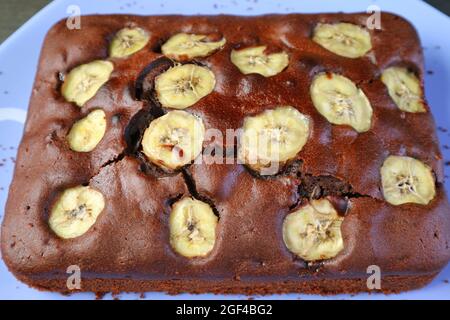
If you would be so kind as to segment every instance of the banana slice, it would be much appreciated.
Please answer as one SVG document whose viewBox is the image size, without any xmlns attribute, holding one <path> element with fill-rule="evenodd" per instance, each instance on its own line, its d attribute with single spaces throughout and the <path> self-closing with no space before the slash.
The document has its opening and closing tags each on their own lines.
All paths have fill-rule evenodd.
<svg viewBox="0 0 450 320">
<path fill-rule="evenodd" d="M 341 225 L 344 218 L 339 215 L 329 200 L 325 199 L 311 200 L 310 203 L 287 215 L 283 223 L 283 239 L 288 250 L 307 261 L 312 261 L 329 259 L 335 257 L 344 247 L 341 231 Z"/>
<path fill-rule="evenodd" d="M 76 103 L 80 108 L 90 99 L 95 95 L 102 85 L 108 81 L 113 69 L 113 64 L 108 61 L 97 60 L 92 62 L 78 66 L 71 70 L 68 75 L 65 76 L 64 82 L 61 88 L 61 93 L 67 101 Z"/>
<path fill-rule="evenodd" d="M 104 196 L 98 191 L 88 186 L 79 186 L 67 189 L 66 189 L 55 203 L 51 211 L 49 219 L 49 226 L 58 236 L 65 239 L 74 238 L 82 235 L 89 230 L 105 207 L 105 203 Z"/>
<path fill-rule="evenodd" d="M 121 58 L 126 57 L 135 53 L 145 47 L 149 40 L 149 35 L 146 31 L 138 27 L 133 28 L 124 28 L 118 31 L 112 40 L 109 49 L 109 54 L 111 58 Z"/>
<path fill-rule="evenodd" d="M 109 46 L 109 56 L 112 58 L 122 58 L 127 57 L 135 53 L 144 48 L 150 38 L 149 34 L 144 29 L 138 28 L 123 28 L 116 33 Z"/>
<path fill-rule="evenodd" d="M 389 156 L 384 162 L 380 170 L 382 183 L 383 195 L 387 202 L 394 205 L 399 205 L 407 203 L 414 203 L 426 205 L 435 197 L 435 182 L 431 168 L 420 161 L 411 157 L 403 156 Z"/>
<path fill-rule="evenodd" d="M 236 65 L 243 74 L 257 73 L 266 77 L 274 76 L 284 70 L 289 65 L 289 58 L 286 52 L 282 52 L 269 54 L 265 54 L 266 46 L 260 46 L 256 47 L 252 47 L 238 50 L 232 50 L 231 55 L 231 60 L 234 65 Z"/>
<path fill-rule="evenodd" d="M 201 153 L 205 132 L 203 121 L 199 118 L 184 111 L 176 110 L 156 119 L 150 123 L 149 127 L 145 130 L 142 141 L 143 151 L 150 161 L 159 166 L 166 169 L 173 170 L 177 169 L 189 163 L 193 160 Z"/>
<path fill-rule="evenodd" d="M 310 88 L 310 92 L 313 103 L 318 112 L 326 118 L 331 123 L 339 125 L 349 125 L 359 132 L 364 132 L 369 130 L 371 126 L 372 113 L 373 111 L 370 103 L 364 92 L 360 89 L 349 79 L 341 75 L 330 73 L 323 73 L 315 77 Z"/>
<path fill-rule="evenodd" d="M 426 112 L 426 111 L 422 97 L 422 92 L 419 81 L 415 74 L 409 71 L 405 68 L 397 67 L 391 67 L 383 71 L 381 79 L 388 89 L 389 94 L 400 110 L 413 113 L 420 112 Z"/>
<path fill-rule="evenodd" d="M 101 140 L 105 134 L 106 128 L 106 116 L 103 110 L 98 109 L 91 112 L 85 117 L 77 121 L 72 127 L 67 136 L 67 140 L 71 149 L 78 152 L 89 152 L 93 150 Z"/>
<path fill-rule="evenodd" d="M 363 56 L 372 49 L 370 33 L 365 29 L 356 25 L 348 23 L 324 24 L 319 23 L 314 30 L 313 37 L 313 41 L 317 43 L 326 49 L 338 55 L 350 58 L 358 58 Z"/>
<path fill-rule="evenodd" d="M 169 40 L 162 45 L 161 49 L 163 54 L 168 57 L 179 61 L 186 60 L 190 60 L 197 57 L 205 57 L 224 46 L 226 42 L 225 38 L 223 38 L 219 41 L 208 41 L 207 36 L 205 35 L 192 34 L 182 33 L 178 33 L 170 38 Z"/>
<path fill-rule="evenodd" d="M 216 82 L 214 74 L 208 68 L 199 66 L 192 64 L 185 64 L 176 66 L 157 76 L 155 80 L 155 89 L 159 100 L 162 106 L 165 107 L 177 109 L 184 109 L 193 105 L 201 99 L 213 91 Z"/>
<path fill-rule="evenodd" d="M 281 106 L 271 110 L 267 110 L 260 114 L 252 117 L 247 117 L 244 121 L 244 123 L 239 141 L 239 150 L 238 154 L 240 161 L 246 164 L 254 170 L 262 174 L 273 174 L 277 173 L 279 168 L 270 172 L 264 171 L 270 166 L 277 165 L 281 165 L 291 159 L 293 159 L 306 143 L 310 132 L 310 122 L 308 118 L 291 106 Z"/>
<path fill-rule="evenodd" d="M 174 250 L 181 255 L 189 258 L 206 256 L 213 248 L 216 240 L 216 228 L 218 223 L 218 219 L 209 205 L 203 202 L 189 197 L 185 197 L 174 204 L 171 211 L 169 220 L 170 236 L 170 243 Z"/>
</svg>

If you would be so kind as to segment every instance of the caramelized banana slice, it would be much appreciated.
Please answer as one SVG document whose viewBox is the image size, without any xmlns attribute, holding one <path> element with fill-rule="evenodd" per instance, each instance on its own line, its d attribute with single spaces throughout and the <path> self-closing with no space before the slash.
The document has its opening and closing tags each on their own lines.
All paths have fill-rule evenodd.
<svg viewBox="0 0 450 320">
<path fill-rule="evenodd" d="M 115 58 L 121 58 L 129 56 L 139 51 L 146 46 L 149 40 L 149 34 L 144 30 L 138 27 L 133 28 L 124 28 L 118 31 L 112 40 L 110 45 L 109 52 L 110 57 Z"/>
<path fill-rule="evenodd" d="M 216 82 L 214 75 L 208 68 L 190 64 L 176 66 L 157 76 L 155 80 L 155 88 L 159 101 L 163 107 L 178 109 L 184 109 L 193 105 L 201 99 L 213 91 Z"/>
<path fill-rule="evenodd" d="M 358 58 L 363 56 L 372 49 L 370 33 L 365 29 L 359 26 L 349 23 L 323 24 L 319 23 L 314 30 L 313 41 L 317 43 L 326 49 L 336 54 L 349 58 Z"/>
<path fill-rule="evenodd" d="M 163 116 L 153 120 L 145 131 L 142 140 L 143 152 L 150 161 L 162 168 L 170 170 L 175 170 L 191 162 L 201 153 L 205 132 L 203 121 L 199 118 L 184 111 L 172 111 Z"/>
<path fill-rule="evenodd" d="M 239 150 L 238 155 L 240 160 L 248 166 L 261 174 L 273 174 L 277 173 L 282 165 L 296 156 L 306 143 L 310 132 L 310 123 L 309 119 L 294 108 L 290 106 L 281 106 L 271 110 L 267 110 L 260 114 L 252 117 L 247 117 L 244 121 L 243 131 L 239 141 Z M 271 168 L 276 170 L 267 171 Z M 273 168 L 274 164 L 278 168 Z"/>
<path fill-rule="evenodd" d="M 426 111 L 422 97 L 422 92 L 419 81 L 415 74 L 409 71 L 405 68 L 397 67 L 391 67 L 383 71 L 381 79 L 388 89 L 389 94 L 400 110 L 413 113 L 420 112 L 426 112 Z"/>
<path fill-rule="evenodd" d="M 170 242 L 173 249 L 180 255 L 191 258 L 205 256 L 213 249 L 216 238 L 216 228 L 218 223 L 218 219 L 209 205 L 203 202 L 189 197 L 184 197 L 173 205 L 169 220 L 170 234 Z"/>
<path fill-rule="evenodd" d="M 370 103 L 363 91 L 356 86 L 351 80 L 343 76 L 336 74 L 327 74 L 323 73 L 315 77 L 311 86 L 310 92 L 313 103 L 317 110 L 331 123 L 339 125 L 349 125 L 359 132 L 364 132 L 369 130 L 371 126 L 372 112 L 372 108 Z"/>
<path fill-rule="evenodd" d="M 256 47 L 253 47 L 231 51 L 231 60 L 234 65 L 236 65 L 243 74 L 257 73 L 266 77 L 274 76 L 284 70 L 289 65 L 289 58 L 286 52 L 282 52 L 267 54 L 265 52 L 267 46 L 260 46 Z"/>
<path fill-rule="evenodd" d="M 105 206 L 105 201 L 103 195 L 98 191 L 88 186 L 79 186 L 67 189 L 66 189 L 55 203 L 51 211 L 49 219 L 49 226 L 60 238 L 68 239 L 78 237 L 87 232 L 94 224 Z"/>
<path fill-rule="evenodd" d="M 92 62 L 78 66 L 71 70 L 68 75 L 66 75 L 64 82 L 61 88 L 61 92 L 65 99 L 70 102 L 73 102 L 81 107 L 96 94 L 100 87 L 108 81 L 113 69 L 113 64 L 108 61 L 97 60 Z"/>
<path fill-rule="evenodd" d="M 431 168 L 420 161 L 411 157 L 403 156 L 389 156 L 384 162 L 380 171 L 382 182 L 383 194 L 386 201 L 394 205 L 399 205 L 407 203 L 416 203 L 424 205 L 428 204 L 435 196 L 435 182 Z"/>
<path fill-rule="evenodd" d="M 204 57 L 208 56 L 217 50 L 218 50 L 224 46 L 226 42 L 225 38 L 223 38 L 219 41 L 209 41 L 206 35 L 191 34 L 183 33 L 178 33 L 170 38 L 167 42 L 162 45 L 161 49 L 163 54 L 168 57 L 179 61 L 188 60 L 199 57 Z"/>
<path fill-rule="evenodd" d="M 101 140 L 105 134 L 106 128 L 106 116 L 103 110 L 98 109 L 93 111 L 89 113 L 86 117 L 79 120 L 73 125 L 67 136 L 67 140 L 71 149 L 78 152 L 89 152 L 93 150 Z"/>
<path fill-rule="evenodd" d="M 341 225 L 344 218 L 340 217 L 330 201 L 326 199 L 319 199 L 313 200 L 308 204 L 293 212 L 287 215 L 283 223 L 283 239 L 286 246 L 290 251 L 306 261 L 312 261 L 328 259 L 335 257 L 344 247 L 341 231 Z"/>
</svg>

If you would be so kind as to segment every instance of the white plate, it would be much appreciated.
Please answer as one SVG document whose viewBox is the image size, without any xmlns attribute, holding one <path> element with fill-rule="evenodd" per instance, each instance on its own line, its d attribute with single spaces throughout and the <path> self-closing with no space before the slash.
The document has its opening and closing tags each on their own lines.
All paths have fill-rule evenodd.
<svg viewBox="0 0 450 320">
<path fill-rule="evenodd" d="M 157 14 L 228 14 L 253 15 L 271 13 L 353 12 L 364 11 L 372 4 L 378 5 L 382 10 L 397 13 L 412 21 L 419 32 L 424 49 L 426 61 L 426 70 L 434 72 L 426 75 L 426 95 L 438 125 L 443 128 L 450 127 L 450 38 L 444 33 L 450 29 L 450 21 L 447 16 L 419 0 L 366 0 L 304 1 L 286 0 L 282 1 L 256 0 L 241 1 L 237 0 L 192 1 L 178 0 L 135 1 L 131 0 L 104 1 L 98 0 L 56 0 L 33 17 L 0 46 L 0 220 L 2 216 L 8 188 L 12 177 L 13 161 L 22 133 L 24 120 L 35 75 L 38 57 L 44 36 L 52 24 L 68 15 L 67 10 L 70 5 L 78 5 L 82 14 L 106 13 Z M 324 298 L 318 296 L 296 294 L 265 296 L 272 299 L 402 299 L 450 299 L 450 284 L 443 281 L 450 278 L 450 264 L 430 285 L 423 289 L 390 296 L 376 294 L 342 295 Z M 0 299 L 94 299 L 94 294 L 84 293 L 76 294 L 66 297 L 56 293 L 40 292 L 30 288 L 16 280 L 0 261 Z M 248 298 L 245 296 L 187 295 L 170 296 L 160 293 L 146 293 L 146 299 L 225 299 Z M 450 145 L 450 134 L 439 130 L 440 143 Z M 120 294 L 119 299 L 139 299 L 139 294 Z M 444 155 L 449 160 L 450 150 L 443 149 Z M 450 168 L 446 167 L 446 174 L 450 175 Z M 450 183 L 446 182 L 448 191 Z"/>
</svg>

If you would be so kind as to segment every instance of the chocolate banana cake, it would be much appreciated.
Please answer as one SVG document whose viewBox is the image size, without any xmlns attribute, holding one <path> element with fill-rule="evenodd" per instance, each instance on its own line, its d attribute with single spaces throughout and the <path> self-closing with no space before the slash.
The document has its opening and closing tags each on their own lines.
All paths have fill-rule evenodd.
<svg viewBox="0 0 450 320">
<path fill-rule="evenodd" d="M 127 15 L 81 16 L 81 29 L 68 28 L 65 21 L 58 22 L 48 33 L 41 54 L 28 115 L 6 207 L 1 236 L 2 257 L 15 277 L 35 288 L 59 292 L 88 291 L 96 292 L 145 291 L 260 294 L 299 292 L 326 294 L 367 291 L 396 292 L 425 286 L 450 260 L 450 211 L 443 183 L 443 165 L 433 119 L 423 93 L 423 56 L 417 33 L 409 22 L 393 14 L 381 13 L 381 29 L 367 27 L 368 14 L 271 15 L 250 17 L 230 16 L 131 16 Z M 72 284 L 75 269 L 79 271 L 78 287 Z"/>
</svg>

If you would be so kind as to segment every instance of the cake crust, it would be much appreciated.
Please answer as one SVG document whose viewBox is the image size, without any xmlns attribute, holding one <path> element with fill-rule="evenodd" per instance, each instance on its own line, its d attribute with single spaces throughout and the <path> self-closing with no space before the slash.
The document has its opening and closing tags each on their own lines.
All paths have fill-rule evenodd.
<svg viewBox="0 0 450 320">
<path fill-rule="evenodd" d="M 450 260 L 450 210 L 443 183 L 443 163 L 431 113 L 400 113 L 380 79 L 382 69 L 400 64 L 412 69 L 423 79 L 423 57 L 417 33 L 409 22 L 393 14 L 382 13 L 382 30 L 370 30 L 373 48 L 370 54 L 358 59 L 350 59 L 336 55 L 311 41 L 311 32 L 317 23 L 347 22 L 364 26 L 368 15 L 358 14 L 270 15 L 255 17 L 223 16 L 139 16 L 115 15 L 82 17 L 82 30 L 68 30 L 64 20 L 52 27 L 45 40 L 34 85 L 23 138 L 19 148 L 13 182 L 10 187 L 1 234 L 2 258 L 18 279 L 35 288 L 68 293 L 66 269 L 71 265 L 79 266 L 82 273 L 82 291 L 104 292 L 135 291 L 164 291 L 169 292 L 266 294 L 296 292 L 325 294 L 367 291 L 367 266 L 378 265 L 382 273 L 381 291 L 388 293 L 413 289 L 426 285 Z M 192 164 L 172 173 L 166 173 L 148 164 L 133 144 L 130 122 L 139 128 L 140 114 L 149 107 L 149 102 L 136 96 L 136 82 L 143 69 L 161 57 L 161 44 L 175 32 L 219 34 L 228 40 L 223 49 L 197 61 L 216 74 L 215 90 L 186 110 L 204 120 L 205 127 L 218 129 L 225 136 L 226 129 L 240 129 L 244 119 L 277 105 L 291 105 L 310 117 L 313 126 L 310 138 L 295 160 L 280 174 L 270 177 L 260 177 L 241 164 Z M 308 264 L 288 251 L 282 240 L 281 226 L 287 214 L 307 201 L 319 187 L 322 196 L 343 196 L 351 206 L 342 226 L 344 249 L 336 258 Z M 60 75 L 81 64 L 108 57 L 108 43 L 117 31 L 128 25 L 140 26 L 151 34 L 146 47 L 126 59 L 113 59 L 114 70 L 109 81 L 81 108 L 64 100 L 60 93 Z M 373 107 L 372 127 L 369 132 L 359 133 L 346 126 L 334 126 L 317 112 L 310 98 L 309 88 L 314 76 L 321 72 L 336 72 L 352 79 L 365 92 Z M 168 222 L 171 204 L 184 196 L 193 196 L 211 204 L 220 219 L 215 246 L 207 257 L 190 260 L 177 254 L 170 248 Z M 380 168 L 388 154 L 409 155 L 420 159 L 432 169 L 436 180 L 436 196 L 428 205 L 410 204 L 395 206 L 385 202 L 380 186 Z M 73 239 L 60 239 L 49 228 L 48 219 L 52 203 L 60 190 L 80 184 L 89 185 L 103 193 L 107 205 L 95 224 L 84 236 Z M 270 78 L 255 74 L 244 75 L 229 62 L 232 48 L 261 44 L 288 52 L 290 63 L 284 71 Z M 92 152 L 78 153 L 70 150 L 65 137 L 74 122 L 100 106 L 106 113 L 107 129 L 104 137 Z M 144 123 L 160 115 L 144 111 Z M 235 147 L 233 143 L 223 141 L 219 146 L 225 150 Z"/>
</svg>

